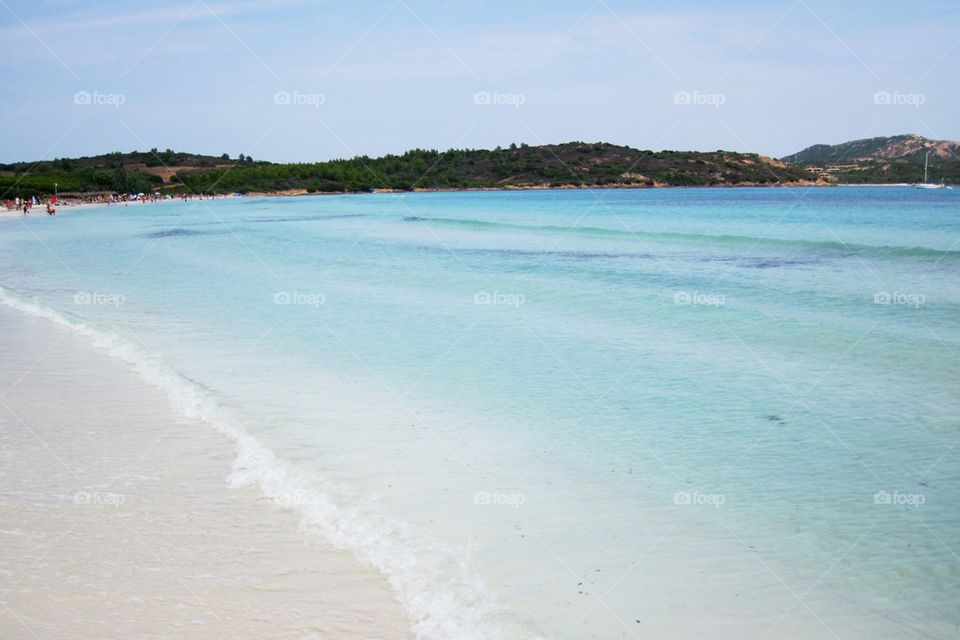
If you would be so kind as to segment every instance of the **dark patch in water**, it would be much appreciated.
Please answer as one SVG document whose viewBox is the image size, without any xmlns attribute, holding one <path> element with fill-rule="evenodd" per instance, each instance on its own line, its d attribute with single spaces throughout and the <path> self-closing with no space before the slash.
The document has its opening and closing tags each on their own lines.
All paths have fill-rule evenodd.
<svg viewBox="0 0 960 640">
<path fill-rule="evenodd" d="M 427 220 L 426 218 L 415 216 L 408 216 L 403 218 L 403 221 L 408 222 L 412 222 L 423 221 Z"/>
<path fill-rule="evenodd" d="M 784 422 L 784 418 L 783 418 L 779 415 L 774 414 L 770 414 L 765 416 L 766 421 L 775 422 L 781 423 Z"/>
<path fill-rule="evenodd" d="M 194 236 L 203 235 L 219 235 L 229 233 L 226 231 L 199 231 L 180 228 L 175 228 L 166 230 L 144 234 L 142 237 L 152 239 L 158 239 L 176 237 Z"/>
<path fill-rule="evenodd" d="M 700 262 L 715 262 L 732 263 L 743 268 L 763 269 L 820 264 L 822 260 L 816 259 L 792 258 L 760 257 L 756 258 L 730 257 L 704 257 L 697 260 Z"/>
<path fill-rule="evenodd" d="M 743 266 L 749 268 L 764 269 L 815 264 L 819 261 L 815 260 L 805 259 L 787 259 L 765 258 L 746 261 Z"/>
</svg>

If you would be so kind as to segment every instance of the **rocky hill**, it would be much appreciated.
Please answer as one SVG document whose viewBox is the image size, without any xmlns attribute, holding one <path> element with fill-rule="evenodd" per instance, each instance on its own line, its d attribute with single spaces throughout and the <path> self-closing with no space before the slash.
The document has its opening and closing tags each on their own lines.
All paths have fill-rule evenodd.
<svg viewBox="0 0 960 640">
<path fill-rule="evenodd" d="M 960 142 L 931 140 L 916 134 L 903 135 L 856 140 L 834 145 L 818 144 L 782 158 L 786 162 L 807 165 L 821 165 L 845 162 L 882 161 L 897 161 L 923 163 L 926 152 L 930 152 L 931 162 L 937 160 L 943 161 L 960 160 Z"/>
</svg>

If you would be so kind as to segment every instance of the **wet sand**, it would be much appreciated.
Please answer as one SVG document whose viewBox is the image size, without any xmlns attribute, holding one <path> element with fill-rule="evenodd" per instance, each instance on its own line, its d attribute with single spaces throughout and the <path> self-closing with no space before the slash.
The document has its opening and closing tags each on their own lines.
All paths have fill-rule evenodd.
<svg viewBox="0 0 960 640">
<path fill-rule="evenodd" d="M 202 423 L 175 416 L 160 392 L 143 384 L 123 365 L 67 330 L 0 307 L 0 534 L 0 637 L 9 640 L 24 638 L 186 638 L 397 639 L 410 637 L 409 621 L 381 576 L 349 553 L 331 549 L 323 541 L 300 529 L 294 513 L 278 508 L 254 488 L 229 489 L 227 478 L 235 455 L 234 444 Z"/>
</svg>

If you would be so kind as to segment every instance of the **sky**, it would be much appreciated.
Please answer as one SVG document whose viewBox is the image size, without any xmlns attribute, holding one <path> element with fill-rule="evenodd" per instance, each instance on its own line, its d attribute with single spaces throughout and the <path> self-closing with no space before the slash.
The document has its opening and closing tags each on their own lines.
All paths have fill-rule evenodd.
<svg viewBox="0 0 960 640">
<path fill-rule="evenodd" d="M 490 148 L 524 142 L 532 145 L 573 141 L 603 141 L 645 149 L 752 151 L 778 157 L 812 145 L 909 132 L 937 139 L 960 139 L 960 1 L 948 0 L 917 2 L 819 0 L 761 1 L 493 0 L 482 2 L 411 0 L 0 0 L 0 163 L 157 148 L 276 161 L 306 161 L 401 152 L 413 148 Z"/>
</svg>

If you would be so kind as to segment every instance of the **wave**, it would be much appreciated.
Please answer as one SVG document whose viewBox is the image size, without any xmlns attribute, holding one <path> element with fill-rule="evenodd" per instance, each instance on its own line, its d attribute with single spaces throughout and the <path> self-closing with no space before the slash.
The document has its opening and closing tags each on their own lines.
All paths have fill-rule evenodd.
<svg viewBox="0 0 960 640">
<path fill-rule="evenodd" d="M 357 557 L 373 566 L 384 576 L 410 618 L 414 635 L 421 640 L 504 640 L 520 638 L 541 639 L 533 624 L 500 605 L 486 587 L 484 579 L 471 565 L 470 554 L 461 548 L 415 537 L 410 526 L 378 511 L 369 500 L 362 500 L 321 477 L 277 457 L 274 452 L 231 422 L 212 395 L 202 385 L 172 370 L 157 357 L 112 332 L 97 329 L 54 310 L 25 300 L 0 286 L 0 302 L 28 316 L 47 320 L 87 339 L 113 357 L 129 365 L 144 382 L 161 390 L 177 413 L 205 423 L 236 442 L 237 454 L 229 478 L 231 486 L 256 486 L 279 507 L 299 512 L 303 528 L 320 533 L 335 548 L 353 551 Z"/>
<path fill-rule="evenodd" d="M 633 231 L 598 227 L 572 227 L 557 225 L 522 225 L 484 220 L 435 217 L 406 216 L 401 222 L 428 224 L 483 230 L 502 230 L 532 233 L 550 233 L 570 235 L 627 239 L 647 239 L 655 241 L 678 242 L 716 246 L 772 246 L 809 252 L 837 254 L 843 256 L 908 257 L 960 258 L 960 251 L 935 249 L 931 247 L 851 244 L 840 241 L 761 237 L 723 234 L 705 234 L 670 232 Z"/>
</svg>

